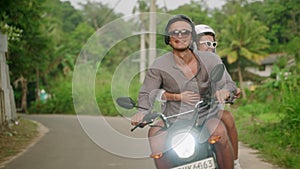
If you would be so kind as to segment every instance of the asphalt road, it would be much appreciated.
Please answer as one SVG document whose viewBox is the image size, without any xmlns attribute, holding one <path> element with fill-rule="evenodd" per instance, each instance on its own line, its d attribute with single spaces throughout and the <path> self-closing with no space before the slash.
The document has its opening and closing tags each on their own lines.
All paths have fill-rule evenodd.
<svg viewBox="0 0 300 169">
<path fill-rule="evenodd" d="M 146 158 L 134 158 L 148 153 L 149 149 L 139 142 L 146 136 L 146 130 L 139 130 L 134 134 L 129 132 L 130 127 L 128 120 L 119 117 L 109 118 L 104 118 L 105 122 L 96 117 L 86 117 L 78 120 L 77 116 L 61 115 L 22 115 L 22 117 L 30 119 L 40 123 L 40 137 L 35 140 L 32 145 L 17 156 L 0 165 L 0 168 L 7 169 L 155 169 L 152 159 Z M 259 159 L 256 151 L 248 148 L 240 143 L 239 156 L 240 162 L 243 169 L 278 169 L 278 168 Z M 131 139 L 140 140 L 132 144 Z M 109 133 L 118 133 L 118 136 L 112 135 Z M 109 125 L 111 130 L 106 130 Z"/>
</svg>

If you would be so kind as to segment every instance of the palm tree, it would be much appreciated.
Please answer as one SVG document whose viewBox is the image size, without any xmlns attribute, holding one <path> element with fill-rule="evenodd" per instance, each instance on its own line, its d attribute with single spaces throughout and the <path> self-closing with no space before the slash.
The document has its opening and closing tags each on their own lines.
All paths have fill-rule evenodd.
<svg viewBox="0 0 300 169">
<path fill-rule="evenodd" d="M 227 57 L 228 64 L 237 63 L 239 81 L 242 92 L 243 98 L 247 98 L 243 85 L 243 77 L 242 72 L 244 71 L 244 67 L 245 63 L 251 62 L 259 65 L 259 61 L 263 59 L 267 55 L 262 51 L 269 47 L 269 42 L 264 36 L 268 28 L 260 22 L 255 19 L 250 13 L 238 13 L 227 18 L 225 22 L 225 27 L 221 30 L 220 43 L 221 41 L 220 49 L 217 53 L 222 57 Z"/>
</svg>

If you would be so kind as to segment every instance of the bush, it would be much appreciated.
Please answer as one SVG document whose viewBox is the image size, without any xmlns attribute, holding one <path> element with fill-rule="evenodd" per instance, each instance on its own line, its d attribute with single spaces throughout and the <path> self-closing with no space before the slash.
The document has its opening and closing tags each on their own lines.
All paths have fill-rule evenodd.
<svg viewBox="0 0 300 169">
<path fill-rule="evenodd" d="M 30 113 L 48 114 L 76 114 L 74 107 L 73 99 L 72 94 L 72 77 L 70 76 L 56 80 L 54 84 L 51 89 L 51 98 L 44 101 L 33 102 L 30 107 L 29 110 Z M 97 102 L 98 107 L 101 112 L 101 115 L 110 116 L 115 116 L 120 115 L 116 109 L 112 94 L 112 74 L 108 71 L 102 68 L 101 72 L 97 74 L 95 81 L 95 98 Z M 130 83 L 130 89 L 125 89 L 129 90 L 129 96 L 135 99 L 137 98 L 138 92 L 141 85 L 138 80 L 138 78 L 134 78 Z M 100 115 L 95 113 L 99 110 L 95 110 L 93 106 L 89 106 L 90 103 L 88 101 L 85 103 L 80 103 L 85 106 L 78 109 L 83 109 L 83 112 L 88 115 L 88 114 L 93 115 Z M 125 88 L 121 88 L 123 84 L 117 84 L 121 86 L 120 93 L 124 93 Z M 85 101 L 83 98 L 81 101 Z M 79 91 L 82 92 L 87 92 L 85 91 Z"/>
<path fill-rule="evenodd" d="M 277 69 L 277 79 L 270 80 L 259 88 L 253 93 L 253 100 L 248 101 L 248 103 L 239 106 L 234 113 L 239 132 L 239 137 L 241 141 L 247 143 L 252 147 L 258 149 L 265 159 L 269 160 L 285 168 L 300 168 L 300 142 L 299 144 L 300 136 L 298 133 L 300 129 L 300 115 L 299 117 L 300 107 L 299 103 L 300 97 L 300 78 L 296 71 L 287 73 L 287 69 Z"/>
<path fill-rule="evenodd" d="M 130 85 L 129 89 L 125 89 L 123 85 L 125 84 L 115 84 L 118 91 L 112 91 L 112 75 L 108 71 L 102 70 L 101 74 L 98 74 L 95 84 L 96 88 L 96 91 L 95 89 L 97 103 L 102 115 L 111 116 L 116 116 L 121 114 L 118 112 L 113 99 L 112 93 L 117 93 L 117 97 L 126 96 L 133 97 L 131 98 L 136 99 L 141 85 L 138 80 L 138 76 L 130 81 Z M 128 95 L 122 95 L 122 93 L 126 93 Z M 124 81 L 128 81 L 128 79 L 124 79 Z M 117 78 L 121 78 L 123 77 L 119 77 Z M 123 111 L 122 114 L 124 113 Z"/>
<path fill-rule="evenodd" d="M 72 82 L 70 77 L 66 77 L 68 78 L 58 80 L 52 88 L 50 95 L 50 98 L 44 101 L 41 101 L 35 102 L 30 106 L 29 111 L 30 113 L 47 114 L 75 114 L 72 96 Z"/>
</svg>

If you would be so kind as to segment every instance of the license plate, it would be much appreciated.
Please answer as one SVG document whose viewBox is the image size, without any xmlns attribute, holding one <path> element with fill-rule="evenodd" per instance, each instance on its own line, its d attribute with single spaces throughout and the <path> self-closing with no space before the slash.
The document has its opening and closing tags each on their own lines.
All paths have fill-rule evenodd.
<svg viewBox="0 0 300 169">
<path fill-rule="evenodd" d="M 173 168 L 170 169 L 215 169 L 215 165 L 214 161 L 212 157 L 199 161 L 195 162 L 180 166 Z"/>
</svg>

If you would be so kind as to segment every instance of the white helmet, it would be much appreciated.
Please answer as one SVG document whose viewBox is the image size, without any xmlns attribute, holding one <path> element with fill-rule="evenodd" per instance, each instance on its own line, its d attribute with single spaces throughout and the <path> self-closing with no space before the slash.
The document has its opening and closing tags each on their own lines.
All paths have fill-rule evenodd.
<svg viewBox="0 0 300 169">
<path fill-rule="evenodd" d="M 197 25 L 195 26 L 196 34 L 199 35 L 199 34 L 212 33 L 213 35 L 214 36 L 215 36 L 215 32 L 214 31 L 210 26 L 202 24 Z"/>
</svg>

